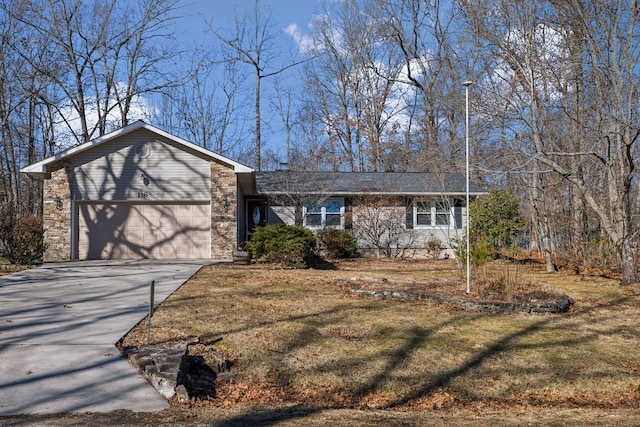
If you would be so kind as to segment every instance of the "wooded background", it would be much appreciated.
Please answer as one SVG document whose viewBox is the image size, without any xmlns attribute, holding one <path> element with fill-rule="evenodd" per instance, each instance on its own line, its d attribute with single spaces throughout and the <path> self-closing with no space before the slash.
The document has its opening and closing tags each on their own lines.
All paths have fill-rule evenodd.
<svg viewBox="0 0 640 427">
<path fill-rule="evenodd" d="M 252 11 L 239 12 L 232 27 L 219 28 L 211 24 L 201 46 L 188 52 L 176 39 L 176 24 L 185 6 L 178 0 L 0 0 L 0 208 L 6 229 L 23 217 L 41 213 L 41 183 L 19 173 L 22 167 L 141 118 L 169 132 L 260 170 L 284 167 L 299 170 L 464 172 L 465 101 L 462 81 L 474 81 L 470 91 L 471 174 L 474 182 L 515 193 L 528 224 L 521 242 L 544 253 L 551 269 L 553 256 L 577 267 L 604 261 L 606 250 L 612 250 L 624 284 L 638 282 L 635 254 L 638 220 L 637 162 L 638 158 L 640 65 L 639 4 L 633 0 L 347 0 L 329 3 L 314 16 L 308 33 L 283 32 L 283 25 L 257 0 Z"/>
</svg>

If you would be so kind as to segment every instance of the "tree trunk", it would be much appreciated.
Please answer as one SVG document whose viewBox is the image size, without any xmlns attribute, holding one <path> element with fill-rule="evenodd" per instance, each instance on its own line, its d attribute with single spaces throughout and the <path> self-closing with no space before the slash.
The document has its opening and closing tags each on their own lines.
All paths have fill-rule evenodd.
<svg viewBox="0 0 640 427">
<path fill-rule="evenodd" d="M 619 246 L 618 250 L 621 261 L 621 270 L 622 276 L 621 285 L 631 285 L 639 282 L 634 250 L 630 239 L 624 238 Z"/>
</svg>

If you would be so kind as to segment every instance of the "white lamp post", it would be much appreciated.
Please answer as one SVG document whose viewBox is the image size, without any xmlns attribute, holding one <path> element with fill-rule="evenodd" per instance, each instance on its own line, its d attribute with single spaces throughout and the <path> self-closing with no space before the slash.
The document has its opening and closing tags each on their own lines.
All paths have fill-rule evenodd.
<svg viewBox="0 0 640 427">
<path fill-rule="evenodd" d="M 466 147 L 465 151 L 466 163 L 466 214 L 465 218 L 466 234 L 466 294 L 470 293 L 470 211 L 469 204 L 470 206 L 469 185 L 470 178 L 469 167 L 469 87 L 474 83 L 471 81 L 466 81 L 462 84 L 465 88 L 466 107 L 465 109 L 466 113 L 465 117 L 466 139 Z"/>
</svg>

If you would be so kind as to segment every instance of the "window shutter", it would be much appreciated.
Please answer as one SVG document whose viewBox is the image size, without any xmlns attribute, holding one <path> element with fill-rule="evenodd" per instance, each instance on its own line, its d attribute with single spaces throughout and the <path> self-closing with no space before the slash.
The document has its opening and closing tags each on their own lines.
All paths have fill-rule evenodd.
<svg viewBox="0 0 640 427">
<path fill-rule="evenodd" d="M 462 200 L 458 199 L 457 198 L 454 202 L 454 213 L 455 227 L 458 229 L 462 229 Z"/>
<path fill-rule="evenodd" d="M 406 202 L 406 216 L 405 221 L 406 229 L 412 229 L 414 228 L 413 221 L 413 206 L 412 199 L 407 197 Z"/>
<path fill-rule="evenodd" d="M 352 206 L 353 204 L 352 199 L 346 198 L 344 200 L 344 227 L 347 231 L 348 230 L 352 229 L 353 225 L 352 224 Z"/>
</svg>

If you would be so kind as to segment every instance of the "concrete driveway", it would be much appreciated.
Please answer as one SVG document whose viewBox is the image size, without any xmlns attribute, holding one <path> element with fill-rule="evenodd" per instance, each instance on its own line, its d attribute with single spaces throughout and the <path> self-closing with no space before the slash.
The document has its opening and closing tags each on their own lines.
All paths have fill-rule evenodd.
<svg viewBox="0 0 640 427">
<path fill-rule="evenodd" d="M 48 264 L 38 268 L 0 277 L 0 415 L 84 412 L 108 412 L 119 409 L 139 411 L 157 411 L 168 407 L 167 403 L 121 355 L 114 344 L 148 313 L 150 282 L 155 279 L 155 300 L 156 306 L 193 275 L 205 262 L 172 262 L 145 260 L 141 261 L 95 261 Z"/>
</svg>

